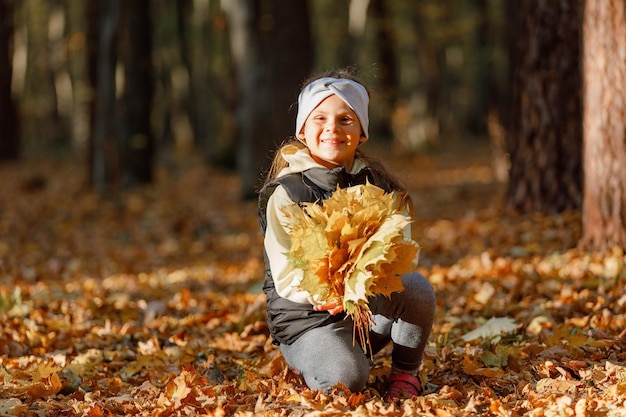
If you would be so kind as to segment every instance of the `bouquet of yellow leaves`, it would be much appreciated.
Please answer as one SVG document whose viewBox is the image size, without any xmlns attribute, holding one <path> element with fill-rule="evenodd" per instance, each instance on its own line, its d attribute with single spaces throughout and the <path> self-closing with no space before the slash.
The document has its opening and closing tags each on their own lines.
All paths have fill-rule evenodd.
<svg viewBox="0 0 626 417">
<path fill-rule="evenodd" d="M 325 303 L 342 303 L 347 314 L 353 317 L 355 337 L 358 331 L 359 340 L 364 350 L 370 349 L 369 334 L 373 324 L 372 315 L 368 303 L 370 297 L 383 294 L 388 297 L 394 292 L 403 291 L 403 285 L 400 276 L 416 268 L 419 246 L 415 241 L 405 238 L 403 230 L 412 221 L 404 213 L 395 194 L 386 192 L 378 187 L 368 183 L 347 188 L 338 188 L 323 204 L 309 203 L 287 207 L 285 214 L 293 220 L 290 224 L 291 249 L 287 255 L 291 263 L 304 272 L 300 287 Z"/>
</svg>

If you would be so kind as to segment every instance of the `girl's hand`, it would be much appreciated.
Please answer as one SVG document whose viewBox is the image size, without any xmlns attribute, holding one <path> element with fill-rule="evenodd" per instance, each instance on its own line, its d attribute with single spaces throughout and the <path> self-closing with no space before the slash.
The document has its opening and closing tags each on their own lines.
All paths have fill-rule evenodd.
<svg viewBox="0 0 626 417">
<path fill-rule="evenodd" d="M 344 310 L 343 303 L 339 301 L 340 302 L 336 302 L 332 301 L 325 304 L 317 305 L 316 305 L 312 308 L 316 311 L 328 311 L 330 315 L 335 315 L 342 312 Z"/>
</svg>

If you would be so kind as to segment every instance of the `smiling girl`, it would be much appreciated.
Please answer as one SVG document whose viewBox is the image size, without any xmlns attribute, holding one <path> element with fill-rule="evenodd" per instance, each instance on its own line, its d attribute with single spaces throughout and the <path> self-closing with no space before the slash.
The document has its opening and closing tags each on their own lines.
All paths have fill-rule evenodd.
<svg viewBox="0 0 626 417">
<path fill-rule="evenodd" d="M 374 323 L 369 336 L 372 352 L 364 352 L 359 344 L 353 344 L 353 320 L 344 313 L 342 303 L 321 303 L 311 294 L 298 288 L 304 271 L 293 267 L 286 255 L 290 250 L 289 219 L 283 209 L 294 204 L 325 201 L 338 187 L 344 188 L 368 182 L 399 196 L 407 212 L 411 209 L 410 197 L 403 184 L 379 162 L 366 156 L 358 147 L 369 139 L 368 118 L 369 93 L 362 83 L 346 69 L 317 75 L 307 81 L 298 98 L 295 136 L 278 149 L 259 198 L 259 220 L 264 236 L 265 262 L 266 270 L 264 288 L 267 298 L 267 320 L 271 335 L 289 366 L 302 375 L 308 387 L 327 391 L 340 382 L 354 392 L 362 391 L 368 382 L 371 364 L 369 358 L 389 343 L 393 343 L 391 375 L 387 378 L 386 401 L 421 395 L 422 387 L 418 374 L 424 351 L 434 321 L 435 297 L 431 285 L 420 273 L 412 272 L 402 276 L 404 291 L 393 293 L 390 297 L 376 296 L 369 301 Z"/>
</svg>

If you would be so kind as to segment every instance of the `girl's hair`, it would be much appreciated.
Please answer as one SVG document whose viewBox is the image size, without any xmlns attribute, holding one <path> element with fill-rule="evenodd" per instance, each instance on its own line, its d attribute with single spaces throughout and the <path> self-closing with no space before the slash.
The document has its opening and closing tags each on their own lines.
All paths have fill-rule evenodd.
<svg viewBox="0 0 626 417">
<path fill-rule="evenodd" d="M 371 170 L 376 182 L 386 184 L 400 196 L 402 205 L 407 207 L 412 211 L 412 203 L 406 186 L 399 178 L 389 171 L 381 161 L 375 158 L 368 156 L 361 150 L 357 149 L 355 155 L 355 159 L 362 159 Z M 272 162 L 265 179 L 265 183 L 269 182 L 277 177 L 280 171 L 289 165 L 282 156 L 281 150 L 288 145 L 306 149 L 306 145 L 299 141 L 296 137 L 292 136 L 282 143 L 274 155 Z M 353 69 L 348 68 L 333 70 L 313 75 L 305 80 L 301 85 L 301 89 L 318 79 L 327 77 L 349 79 L 363 85 L 369 96 L 369 91 L 367 87 L 358 76 L 354 75 Z"/>
</svg>

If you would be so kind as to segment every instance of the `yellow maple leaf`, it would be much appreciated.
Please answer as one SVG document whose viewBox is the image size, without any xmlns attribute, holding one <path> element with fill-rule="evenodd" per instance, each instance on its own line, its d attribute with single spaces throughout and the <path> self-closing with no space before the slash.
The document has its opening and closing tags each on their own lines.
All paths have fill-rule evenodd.
<svg viewBox="0 0 626 417">
<path fill-rule="evenodd" d="M 307 203 L 288 207 L 284 212 L 291 219 L 290 228 L 291 248 L 287 255 L 293 266 L 303 270 L 303 277 L 299 287 L 325 302 L 340 301 L 348 314 L 353 316 L 361 343 L 364 347 L 369 343 L 367 335 L 372 324 L 368 302 L 371 296 L 382 295 L 389 296 L 394 292 L 404 290 L 400 276 L 415 268 L 420 245 L 404 236 L 404 229 L 410 222 L 410 218 L 405 215 L 394 193 L 386 193 L 380 188 L 368 183 L 343 189 L 339 188 L 321 204 Z"/>
</svg>

